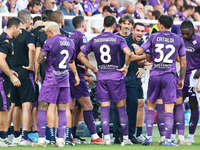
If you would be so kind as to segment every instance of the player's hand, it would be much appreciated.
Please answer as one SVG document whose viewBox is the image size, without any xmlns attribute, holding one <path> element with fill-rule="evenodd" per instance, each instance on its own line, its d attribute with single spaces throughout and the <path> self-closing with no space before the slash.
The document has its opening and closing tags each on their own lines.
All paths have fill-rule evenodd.
<svg viewBox="0 0 200 150">
<path fill-rule="evenodd" d="M 128 68 L 123 67 L 120 69 L 115 69 L 118 71 L 122 72 L 124 75 L 125 77 L 128 71 Z"/>
<path fill-rule="evenodd" d="M 178 90 L 182 89 L 184 86 L 184 79 L 180 79 L 178 82 L 177 87 Z"/>
<path fill-rule="evenodd" d="M 199 94 L 200 92 L 200 79 L 199 77 L 196 87 L 196 90 Z"/>
<path fill-rule="evenodd" d="M 27 70 L 34 71 L 34 67 L 33 66 L 29 66 L 25 67 L 27 66 L 22 66 L 23 68 Z"/>
<path fill-rule="evenodd" d="M 75 79 L 76 83 L 74 86 L 78 86 L 80 83 L 80 79 L 78 75 L 75 75 Z"/>
<path fill-rule="evenodd" d="M 40 81 L 41 84 L 42 82 L 42 80 L 40 74 L 38 73 L 39 74 L 35 74 L 35 81 L 38 85 L 38 81 Z"/>
<path fill-rule="evenodd" d="M 84 72 L 85 74 L 88 70 L 88 67 L 84 66 L 86 65 L 81 65 L 77 64 L 77 66 L 78 66 L 85 70 Z"/>
<path fill-rule="evenodd" d="M 12 73 L 17 77 L 18 77 L 18 73 L 13 70 L 11 70 Z"/>
<path fill-rule="evenodd" d="M 200 70 L 197 70 L 194 75 L 193 77 L 194 79 L 198 79 L 200 76 Z"/>
<path fill-rule="evenodd" d="M 97 76 L 98 69 L 97 71 L 97 69 L 93 69 L 95 70 L 92 70 L 95 75 Z"/>
<path fill-rule="evenodd" d="M 145 66 L 153 65 L 153 63 L 152 62 L 148 62 L 145 58 L 144 63 Z"/>
<path fill-rule="evenodd" d="M 133 48 L 135 49 L 139 48 L 139 45 L 135 44 L 132 44 Z"/>
<path fill-rule="evenodd" d="M 18 78 L 14 75 L 11 77 L 11 83 L 12 81 L 13 85 L 18 87 L 21 86 L 21 83 Z"/>
<path fill-rule="evenodd" d="M 144 73 L 145 73 L 145 69 L 144 68 L 140 68 L 137 72 L 136 74 L 137 78 L 141 78 Z"/>
</svg>

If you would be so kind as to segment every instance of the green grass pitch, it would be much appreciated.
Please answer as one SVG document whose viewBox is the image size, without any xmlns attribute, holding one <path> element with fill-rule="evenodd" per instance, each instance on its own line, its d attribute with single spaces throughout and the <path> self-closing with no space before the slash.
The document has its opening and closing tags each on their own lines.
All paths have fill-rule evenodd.
<svg viewBox="0 0 200 150">
<path fill-rule="evenodd" d="M 46 146 L 48 147 L 24 147 L 20 146 L 16 147 L 10 147 L 6 148 L 0 147 L 0 150 L 37 150 L 41 150 L 64 149 L 62 150 L 66 149 L 77 150 L 75 149 L 84 150 L 127 150 L 131 149 L 136 150 L 200 150 L 200 126 L 197 127 L 195 138 L 195 142 L 193 145 L 189 146 L 168 147 L 166 146 L 157 146 L 157 141 L 159 141 L 160 140 L 159 135 L 157 128 L 157 126 L 154 126 L 153 135 L 153 142 L 154 142 L 152 146 L 143 146 L 139 144 L 135 144 L 131 146 L 127 145 L 126 145 L 123 147 L 117 144 L 113 144 L 109 146 L 105 145 L 90 145 L 85 144 L 77 145 L 73 147 L 69 146 L 66 146 L 62 148 L 56 147 Z M 186 126 L 185 133 L 186 137 L 188 133 L 188 126 Z M 88 140 L 91 139 L 87 137 L 86 139 Z"/>
</svg>

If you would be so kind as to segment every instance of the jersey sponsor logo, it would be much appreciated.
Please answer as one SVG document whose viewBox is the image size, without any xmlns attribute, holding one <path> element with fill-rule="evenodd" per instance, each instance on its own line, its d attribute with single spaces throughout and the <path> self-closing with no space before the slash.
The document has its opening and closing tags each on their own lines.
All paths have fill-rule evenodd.
<svg viewBox="0 0 200 150">
<path fill-rule="evenodd" d="M 194 52 L 196 50 L 192 47 L 185 47 L 185 50 L 188 52 Z"/>
<path fill-rule="evenodd" d="M 60 46 L 70 46 L 70 42 L 66 41 L 60 41 Z"/>
<path fill-rule="evenodd" d="M 8 92 L 7 97 L 10 98 L 11 96 L 10 92 L 9 94 Z"/>
<path fill-rule="evenodd" d="M 3 42 L 5 42 L 9 43 L 9 40 L 7 39 Z"/>
</svg>

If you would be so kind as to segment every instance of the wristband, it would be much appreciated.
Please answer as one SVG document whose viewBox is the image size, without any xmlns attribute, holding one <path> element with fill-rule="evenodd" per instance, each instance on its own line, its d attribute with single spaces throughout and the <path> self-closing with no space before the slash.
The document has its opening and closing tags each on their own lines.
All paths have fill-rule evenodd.
<svg viewBox="0 0 200 150">
<path fill-rule="evenodd" d="M 128 67 L 125 63 L 124 66 L 124 67 L 128 69 L 129 68 L 129 64 Z"/>
<path fill-rule="evenodd" d="M 11 81 L 13 77 L 14 77 L 16 76 L 14 74 L 10 79 Z"/>
</svg>

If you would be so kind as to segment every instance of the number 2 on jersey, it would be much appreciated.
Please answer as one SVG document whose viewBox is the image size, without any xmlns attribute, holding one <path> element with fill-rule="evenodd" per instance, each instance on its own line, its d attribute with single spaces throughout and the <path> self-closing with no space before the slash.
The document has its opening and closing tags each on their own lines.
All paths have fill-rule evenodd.
<svg viewBox="0 0 200 150">
<path fill-rule="evenodd" d="M 65 65 L 66 61 L 67 60 L 69 56 L 69 52 L 67 50 L 63 50 L 59 53 L 62 55 L 66 55 L 65 56 L 61 62 L 59 64 L 59 68 L 62 69 L 66 69 L 67 65 Z"/>
<path fill-rule="evenodd" d="M 110 47 L 108 45 L 104 44 L 100 47 L 101 59 L 101 61 L 104 63 L 109 63 L 111 61 L 111 57 L 109 53 L 110 53 Z M 103 51 L 104 47 L 106 50 L 107 51 Z M 107 58 L 108 59 L 105 59 L 105 55 Z"/>
<path fill-rule="evenodd" d="M 155 49 L 155 52 L 160 54 L 160 57 L 159 58 L 155 58 L 154 61 L 158 63 L 162 61 L 162 59 L 164 63 L 173 63 L 173 60 L 168 59 L 173 55 L 175 51 L 175 47 L 173 45 L 169 44 L 165 46 L 166 49 L 171 49 L 171 51 L 165 56 L 164 57 L 164 53 L 162 49 L 164 48 L 164 45 L 165 44 L 157 44 L 154 46 L 158 48 Z"/>
</svg>

